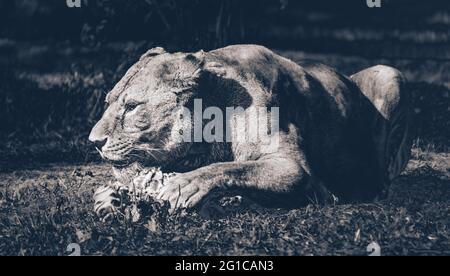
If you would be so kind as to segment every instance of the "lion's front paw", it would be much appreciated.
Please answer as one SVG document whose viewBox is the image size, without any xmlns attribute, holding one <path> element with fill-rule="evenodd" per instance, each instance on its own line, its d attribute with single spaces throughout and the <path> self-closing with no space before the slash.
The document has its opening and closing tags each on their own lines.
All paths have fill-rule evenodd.
<svg viewBox="0 0 450 276">
<path fill-rule="evenodd" d="M 180 174 L 169 179 L 166 185 L 162 187 L 157 198 L 161 200 L 170 202 L 171 210 L 182 208 L 190 208 L 196 205 L 211 191 L 214 186 L 208 177 L 204 175 L 194 173 L 190 173 Z"/>
<path fill-rule="evenodd" d="M 120 200 L 115 190 L 110 187 L 106 186 L 102 186 L 95 191 L 94 198 L 94 210 L 96 214 L 104 220 L 111 218 L 117 211 L 117 209 L 120 204 Z"/>
</svg>

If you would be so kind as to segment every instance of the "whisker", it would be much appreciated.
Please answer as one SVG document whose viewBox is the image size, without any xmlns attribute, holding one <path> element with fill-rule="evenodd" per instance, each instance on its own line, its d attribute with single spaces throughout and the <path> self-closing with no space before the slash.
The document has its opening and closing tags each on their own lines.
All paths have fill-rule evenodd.
<svg viewBox="0 0 450 276">
<path fill-rule="evenodd" d="M 132 153 L 128 154 L 128 156 L 133 157 L 135 157 L 137 159 L 142 158 L 142 155 L 140 155 L 136 153 Z M 158 161 L 158 160 L 155 156 L 148 152 L 144 152 L 150 154 L 151 156 L 154 160 Z"/>
<path fill-rule="evenodd" d="M 162 154 L 163 150 L 155 148 L 151 148 L 146 145 L 140 145 L 142 146 L 138 146 L 138 150 L 139 149 L 148 153 L 155 152 L 161 154 Z"/>
<path fill-rule="evenodd" d="M 97 148 L 99 147 L 95 147 L 96 150 L 100 155 L 102 159 L 105 159 L 105 157 L 103 153 L 100 149 Z"/>
</svg>

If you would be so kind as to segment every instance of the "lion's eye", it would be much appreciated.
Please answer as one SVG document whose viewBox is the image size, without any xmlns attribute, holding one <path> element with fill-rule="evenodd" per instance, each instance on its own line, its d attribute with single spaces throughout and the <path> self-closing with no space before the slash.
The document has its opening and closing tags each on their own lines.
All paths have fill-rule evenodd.
<svg viewBox="0 0 450 276">
<path fill-rule="evenodd" d="M 142 104 L 143 103 L 134 102 L 130 102 L 125 105 L 126 112 L 129 112 L 135 110 L 138 106 Z"/>
</svg>

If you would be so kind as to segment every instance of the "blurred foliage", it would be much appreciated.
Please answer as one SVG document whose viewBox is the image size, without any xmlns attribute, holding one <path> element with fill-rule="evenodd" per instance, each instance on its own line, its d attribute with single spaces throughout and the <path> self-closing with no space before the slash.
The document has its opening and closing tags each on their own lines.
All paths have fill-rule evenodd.
<svg viewBox="0 0 450 276">
<path fill-rule="evenodd" d="M 254 25 L 260 21 L 266 8 L 284 9 L 289 0 L 250 0 L 246 1 L 230 0 L 149 0 L 133 1 L 111 0 L 82 0 L 82 9 L 68 9 L 63 0 L 50 0 L 46 1 L 32 0 L 19 0 L 9 1 L 1 0 L 0 6 L 6 28 L 0 28 L 0 33 L 4 36 L 18 36 L 35 39 L 40 37 L 63 38 L 77 41 L 79 39 L 86 45 L 94 47 L 105 40 L 124 39 L 143 39 L 164 41 L 168 44 L 183 41 L 184 46 L 197 45 L 200 39 L 206 47 L 217 47 L 221 45 L 242 39 L 251 29 L 250 21 Z"/>
<path fill-rule="evenodd" d="M 83 0 L 82 8 L 67 8 L 65 0 L 0 0 L 0 36 L 24 40 L 54 39 L 81 42 L 94 48 L 104 41 L 131 40 L 142 40 L 158 42 L 162 46 L 173 45 L 185 49 L 200 48 L 210 49 L 233 43 L 249 42 L 282 45 L 291 43 L 307 44 L 303 39 L 320 38 L 347 40 L 376 40 L 383 39 L 396 41 L 449 42 L 450 7 L 447 0 L 434 0 L 431 4 L 417 0 L 384 0 L 382 9 L 368 9 L 364 0 L 331 1 L 327 0 L 308 1 L 268 0 L 138 0 L 131 1 L 115 0 Z M 311 47 L 332 47 L 323 42 L 305 46 Z M 419 33 L 408 33 L 415 28 Z M 337 43 L 341 50 L 345 47 Z"/>
</svg>

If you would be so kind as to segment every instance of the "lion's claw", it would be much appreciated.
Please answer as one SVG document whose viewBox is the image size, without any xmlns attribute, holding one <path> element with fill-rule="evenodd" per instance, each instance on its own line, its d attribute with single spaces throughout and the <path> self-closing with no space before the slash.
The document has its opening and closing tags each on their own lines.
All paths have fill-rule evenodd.
<svg viewBox="0 0 450 276">
<path fill-rule="evenodd" d="M 105 220 L 113 215 L 117 212 L 117 208 L 120 204 L 120 200 L 115 190 L 111 188 L 106 186 L 101 186 L 103 187 L 98 188 L 94 195 L 94 210 L 97 215 Z"/>
<path fill-rule="evenodd" d="M 205 181 L 203 177 L 197 175 L 192 173 L 188 173 L 184 174 L 181 174 L 169 179 L 168 183 L 161 189 L 157 198 L 157 199 L 170 202 L 171 209 L 172 213 L 175 209 L 190 208 L 194 207 L 208 194 L 212 187 L 209 182 Z"/>
</svg>

